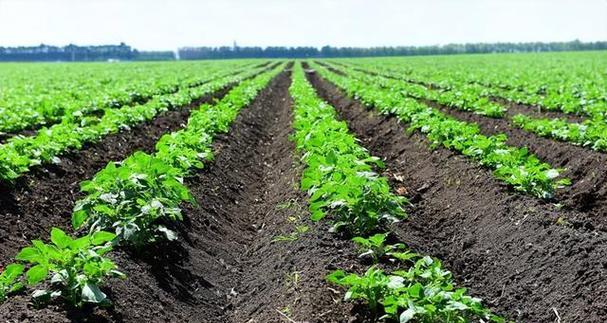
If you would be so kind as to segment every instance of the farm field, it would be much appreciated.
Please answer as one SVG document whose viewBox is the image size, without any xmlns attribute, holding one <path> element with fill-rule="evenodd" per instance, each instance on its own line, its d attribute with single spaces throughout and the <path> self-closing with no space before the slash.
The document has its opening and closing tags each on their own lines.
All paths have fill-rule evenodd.
<svg viewBox="0 0 607 323">
<path fill-rule="evenodd" d="M 607 314 L 607 51 L 580 52 L 286 60 L 255 59 L 149 63 L 0 63 L 0 268 L 0 318 L 7 322 L 493 322 L 606 322 Z"/>
</svg>

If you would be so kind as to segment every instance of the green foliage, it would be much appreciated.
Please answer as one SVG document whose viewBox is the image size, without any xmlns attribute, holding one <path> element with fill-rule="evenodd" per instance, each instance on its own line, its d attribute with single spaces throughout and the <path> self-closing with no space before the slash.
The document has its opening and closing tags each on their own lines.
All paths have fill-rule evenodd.
<svg viewBox="0 0 607 323">
<path fill-rule="evenodd" d="M 137 246 L 152 242 L 160 235 L 170 240 L 175 238 L 175 234 L 162 225 L 160 221 L 169 222 L 181 220 L 182 216 L 179 204 L 184 201 L 192 202 L 193 199 L 188 190 L 182 183 L 182 171 L 166 163 L 161 159 L 153 157 L 141 152 L 137 152 L 119 165 L 115 163 L 111 163 L 91 180 L 81 183 L 81 190 L 87 195 L 77 202 L 72 218 L 72 225 L 77 229 L 86 226 L 92 231 L 101 230 L 111 230 L 115 232 L 119 241 L 125 240 Z"/>
<path fill-rule="evenodd" d="M 190 115 L 187 128 L 161 138 L 156 146 L 157 152 L 152 156 L 138 151 L 121 163 L 111 162 L 92 179 L 81 183 L 81 189 L 85 196 L 77 202 L 72 218 L 74 229 L 86 228 L 88 234 L 80 238 L 72 238 L 59 229 L 53 228 L 51 234 L 51 244 L 46 244 L 39 240 L 32 241 L 32 246 L 24 248 L 17 256 L 17 260 L 30 266 L 24 275 L 29 285 L 42 286 L 33 295 L 37 302 L 45 302 L 56 297 L 60 297 L 77 307 L 85 303 L 108 304 L 109 300 L 99 287 L 107 277 L 123 277 L 112 261 L 104 257 L 118 242 L 141 247 L 158 239 L 175 239 L 177 235 L 163 225 L 182 219 L 180 202 L 195 202 L 182 181 L 192 169 L 204 167 L 202 162 L 211 158 L 211 140 L 217 133 L 226 132 L 240 110 L 252 101 L 271 79 L 283 69 L 283 65 L 269 72 L 264 73 L 239 85 L 215 105 L 204 105 Z M 21 287 L 21 274 L 24 268 L 20 263 L 8 267 L 0 277 L 0 294 L 2 298 Z M 181 105 L 185 102 L 178 100 L 167 103 Z M 113 117 L 112 111 L 107 111 L 106 116 Z M 149 104 L 159 104 L 157 100 Z M 104 230 L 116 231 L 111 233 Z"/>
<path fill-rule="evenodd" d="M 24 270 L 24 266 L 20 264 L 9 264 L 2 272 L 0 275 L 0 303 L 4 301 L 9 294 L 20 290 L 23 288 L 23 284 L 21 280 L 21 276 Z"/>
<path fill-rule="evenodd" d="M 347 124 L 335 120 L 335 112 L 332 107 L 318 98 L 310 85 L 305 79 L 301 65 L 296 65 L 290 92 L 295 102 L 295 133 L 293 137 L 299 151 L 303 153 L 302 159 L 306 166 L 302 178 L 300 187 L 310 194 L 309 202 L 312 220 L 318 221 L 329 215 L 333 222 L 333 231 L 345 230 L 355 234 L 366 234 L 374 230 L 384 221 L 394 221 L 405 216 L 402 206 L 407 202 L 404 198 L 392 194 L 386 179 L 377 175 L 373 167 L 383 167 L 383 163 L 378 158 L 370 156 L 356 141 L 355 137 L 348 133 Z"/>
<path fill-rule="evenodd" d="M 82 108 L 69 115 L 61 116 L 60 122 L 49 127 L 45 127 L 32 136 L 18 136 L 8 139 L 6 143 L 0 145 L 0 180 L 9 182 L 14 180 L 34 166 L 54 162 L 60 162 L 58 157 L 70 150 L 81 149 L 84 144 L 95 142 L 108 135 L 113 134 L 152 119 L 160 113 L 172 109 L 186 105 L 207 95 L 259 72 L 259 69 L 246 69 L 233 75 L 217 77 L 222 74 L 226 74 L 230 70 L 221 68 L 208 73 L 207 78 L 185 81 L 178 86 L 169 87 L 165 89 L 156 89 L 150 94 L 142 97 L 132 92 L 127 105 L 121 100 L 106 104 L 103 108 L 97 107 L 89 112 L 99 110 L 103 112 L 101 117 L 96 117 Z M 188 155 L 187 159 L 179 162 L 192 162 L 192 156 Z"/>
<path fill-rule="evenodd" d="M 116 237 L 112 233 L 101 231 L 78 238 L 72 238 L 60 229 L 53 228 L 51 232 L 51 243 L 47 244 L 39 240 L 32 241 L 32 246 L 22 249 L 16 257 L 16 259 L 30 266 L 25 275 L 28 284 L 35 286 L 44 284 L 43 289 L 37 289 L 32 296 L 39 302 L 44 302 L 56 297 L 62 297 L 74 306 L 80 306 L 84 303 L 108 304 L 109 300 L 99 287 L 107 277 L 125 277 L 122 273 L 116 270 L 116 265 L 109 259 L 103 256 L 112 249 L 110 242 Z"/>
<path fill-rule="evenodd" d="M 560 178 L 561 170 L 553 168 L 548 164 L 542 162 L 524 148 L 511 147 L 506 144 L 507 139 L 505 135 L 488 136 L 482 135 L 477 125 L 457 120 L 416 100 L 403 95 L 402 90 L 404 82 L 366 75 L 356 78 L 344 77 L 334 73 L 320 66 L 314 65 L 323 76 L 341 88 L 345 90 L 347 94 L 360 100 L 365 104 L 379 109 L 382 113 L 395 115 L 402 121 L 409 124 L 409 131 L 419 131 L 427 136 L 434 148 L 441 146 L 458 152 L 494 170 L 495 176 L 516 189 L 545 199 L 552 198 L 556 189 L 571 184 L 567 178 Z"/>
<path fill-rule="evenodd" d="M 344 300 L 364 300 L 375 315 L 383 314 L 382 318 L 386 318 L 401 322 L 408 322 L 412 320 L 416 322 L 467 322 L 479 319 L 496 322 L 504 322 L 503 319 L 493 314 L 483 306 L 480 300 L 466 295 L 466 291 L 463 287 L 456 290 L 450 273 L 444 270 L 438 260 L 426 256 L 417 260 L 414 265 L 407 270 L 399 270 L 388 274 L 375 266 L 370 267 L 362 276 L 347 273 L 341 270 L 335 271 L 326 277 L 329 282 L 348 288 Z"/>
<path fill-rule="evenodd" d="M 180 206 L 182 202 L 195 202 L 187 188 L 183 183 L 183 178 L 193 170 L 204 166 L 203 162 L 212 158 L 211 147 L 213 137 L 218 133 L 227 132 L 231 123 L 236 117 L 241 109 L 253 100 L 258 93 L 281 68 L 276 68 L 271 72 L 265 73 L 234 88 L 220 101 L 213 105 L 205 104 L 191 114 L 186 128 L 163 136 L 156 145 L 156 153 L 152 156 L 139 151 L 120 163 L 110 163 L 91 180 L 81 183 L 81 189 L 86 196 L 77 202 L 72 217 L 72 223 L 75 229 L 86 228 L 90 231 L 105 230 L 115 231 L 119 243 L 141 247 L 160 239 L 176 240 L 177 234 L 164 225 L 183 220 Z"/>
<path fill-rule="evenodd" d="M 395 259 L 403 262 L 410 261 L 419 256 L 412 252 L 402 243 L 390 244 L 386 244 L 387 233 L 376 234 L 367 238 L 361 237 L 355 237 L 351 240 L 358 245 L 361 253 L 358 257 L 370 257 L 376 265 L 382 258 L 387 258 L 391 260 Z"/>
<path fill-rule="evenodd" d="M 607 59 L 605 52 L 581 52 L 550 54 L 546 53 L 530 55 L 477 55 L 473 56 L 461 55 L 431 57 L 354 59 L 334 61 L 330 63 L 346 67 L 356 67 L 379 74 L 404 80 L 414 84 L 430 85 L 434 89 L 446 92 L 457 93 L 453 97 L 456 104 L 460 101 L 458 97 L 463 96 L 471 112 L 475 109 L 474 105 L 478 98 L 497 98 L 516 103 L 521 103 L 536 107 L 542 110 L 559 111 L 570 114 L 584 115 L 594 119 L 607 117 L 607 86 L 603 73 Z"/>
<path fill-rule="evenodd" d="M 564 119 L 543 119 L 535 118 L 520 114 L 516 114 L 512 119 L 514 125 L 527 131 L 532 132 L 544 137 L 551 138 L 572 143 L 583 146 L 587 146 L 595 150 L 603 152 L 607 151 L 607 122 L 602 117 L 586 120 L 582 123 L 578 123 L 570 122 Z"/>
</svg>

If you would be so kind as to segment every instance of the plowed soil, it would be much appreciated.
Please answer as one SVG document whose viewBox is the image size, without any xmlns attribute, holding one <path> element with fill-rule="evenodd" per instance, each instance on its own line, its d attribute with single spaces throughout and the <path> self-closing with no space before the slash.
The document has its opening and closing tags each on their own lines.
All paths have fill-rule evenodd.
<svg viewBox="0 0 607 323">
<path fill-rule="evenodd" d="M 470 293 L 484 299 L 493 309 L 511 319 L 522 322 L 551 322 L 557 319 L 557 312 L 563 322 L 604 322 L 607 317 L 607 283 L 607 237 L 603 232 L 584 225 L 557 224 L 558 217 L 583 219 L 585 214 L 577 210 L 565 210 L 537 199 L 514 192 L 494 178 L 490 171 L 446 149 L 429 150 L 429 144 L 424 137 L 416 133 L 408 135 L 404 126 L 395 119 L 377 114 L 354 100 L 345 97 L 341 91 L 315 74 L 310 74 L 309 78 L 323 98 L 336 107 L 340 115 L 372 154 L 385 159 L 387 167 L 383 175 L 390 177 L 394 189 L 404 187 L 413 203 L 408 220 L 398 224 L 395 229 L 403 240 L 416 250 L 442 259 L 462 285 L 470 288 Z"/>
<path fill-rule="evenodd" d="M 0 306 L 0 317 L 9 322 L 68 322 L 72 321 L 113 322 L 286 322 L 290 320 L 312 322 L 358 322 L 364 320 L 351 305 L 340 302 L 344 294 L 331 289 L 323 277 L 336 268 L 357 268 L 356 251 L 349 241 L 336 239 L 323 224 L 310 223 L 305 196 L 298 188 L 300 168 L 293 144 L 290 140 L 292 113 L 288 87 L 290 83 L 289 72 L 283 72 L 238 116 L 229 134 L 217 137 L 214 146 L 215 160 L 186 182 L 199 205 L 184 205 L 185 222 L 176 228 L 180 237 L 177 241 L 153 246 L 143 251 L 116 250 L 115 257 L 117 264 L 129 277 L 125 280 L 112 280 L 104 290 L 115 302 L 110 308 L 76 310 L 53 304 L 41 309 L 34 309 L 27 294 L 16 295 Z M 305 225 L 311 229 L 293 241 L 279 241 L 296 231 L 296 227 Z M 65 207 L 64 216 L 55 216 L 57 224 L 67 224 L 69 207 Z M 35 224 L 45 227 L 51 223 Z"/>
</svg>

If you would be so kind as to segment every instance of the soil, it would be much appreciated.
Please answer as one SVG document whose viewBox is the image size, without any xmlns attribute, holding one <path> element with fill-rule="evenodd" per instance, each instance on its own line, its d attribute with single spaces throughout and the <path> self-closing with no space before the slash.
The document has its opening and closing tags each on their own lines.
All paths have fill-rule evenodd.
<svg viewBox="0 0 607 323">
<path fill-rule="evenodd" d="M 75 201 L 80 197 L 79 186 L 81 182 L 91 178 L 111 161 L 121 161 L 136 151 L 153 152 L 156 143 L 162 135 L 178 130 L 186 124 L 191 110 L 225 96 L 233 86 L 233 84 L 221 90 L 201 98 L 186 106 L 163 113 L 148 122 L 119 133 L 107 136 L 96 143 L 88 144 L 78 151 L 72 151 L 61 157 L 61 163 L 57 165 L 45 165 L 34 169 L 29 173 L 25 174 L 13 185 L 0 184 L 0 264 L 7 264 L 18 251 L 32 240 L 48 235 L 52 227 L 69 228 L 72 211 Z"/>
<path fill-rule="evenodd" d="M 571 179 L 572 185 L 557 191 L 555 201 L 563 204 L 565 209 L 575 210 L 579 213 L 571 213 L 576 216 L 568 219 L 578 223 L 582 223 L 590 229 L 594 229 L 607 232 L 607 220 L 604 216 L 607 212 L 607 154 L 594 151 L 590 149 L 563 142 L 541 137 L 512 126 L 509 120 L 504 118 L 500 119 L 488 118 L 468 112 L 451 109 L 433 102 L 423 101 L 428 104 L 460 120 L 475 123 L 480 127 L 482 133 L 486 135 L 493 135 L 501 133 L 508 135 L 507 144 L 516 147 L 526 147 L 541 160 L 548 163 L 554 167 L 564 169 L 563 176 Z"/>
<path fill-rule="evenodd" d="M 493 177 L 490 171 L 447 149 L 430 150 L 428 141 L 418 133 L 406 134 L 405 127 L 394 118 L 382 116 L 368 110 L 357 101 L 345 97 L 341 91 L 315 74 L 309 76 L 320 96 L 337 108 L 340 117 L 347 121 L 351 130 L 371 153 L 385 160 L 386 168 L 382 174 L 389 178 L 393 189 L 406 192 L 412 202 L 408 219 L 394 226 L 395 233 L 414 250 L 442 259 L 446 268 L 452 271 L 459 284 L 469 288 L 469 293 L 482 298 L 489 307 L 510 319 L 522 322 L 552 322 L 557 320 L 557 312 L 562 322 L 603 322 L 607 320 L 607 286 L 604 282 L 607 277 L 607 235 L 582 221 L 587 214 L 579 210 L 563 208 L 513 191 Z M 562 146 L 572 159 L 579 152 L 570 146 Z M 567 222 L 569 218 L 580 219 L 579 223 Z M 556 149 L 560 142 L 546 149 Z"/>
<path fill-rule="evenodd" d="M 335 268 L 360 270 L 352 243 L 329 234 L 325 225 L 310 223 L 305 194 L 297 189 L 301 170 L 293 143 L 288 138 L 291 132 L 291 101 L 288 94 L 289 72 L 283 72 L 236 118 L 228 134 L 218 136 L 214 144 L 215 160 L 186 181 L 198 205 L 183 205 L 185 222 L 176 227 L 180 237 L 178 241 L 156 245 L 141 252 L 118 249 L 113 255 L 120 268 L 129 276 L 126 280 L 112 280 L 104 290 L 115 302 L 111 308 L 75 310 L 53 305 L 37 310 L 32 307 L 27 294 L 16 295 L 0 306 L 0 316 L 8 322 L 233 322 L 354 322 L 367 321 L 365 314 L 350 304 L 340 302 L 344 293 L 330 288 L 323 278 Z M 65 226 L 70 206 L 60 212 L 47 213 L 53 219 L 28 230 L 37 221 L 33 217 L 27 219 L 28 227 L 16 227 L 24 234 L 37 235 L 55 222 Z M 303 224 L 311 229 L 291 242 L 273 240 L 281 236 L 288 236 Z M 43 206 L 62 205 L 61 200 Z M 15 207 L 18 211 L 22 203 L 15 201 Z M 72 205 L 68 197 L 62 204 Z M 92 172 L 89 166 L 80 172 Z M 132 147 L 133 143 L 127 142 L 124 146 Z"/>
<path fill-rule="evenodd" d="M 554 167 L 564 169 L 563 176 L 571 179 L 573 185 L 558 191 L 554 201 L 563 204 L 565 209 L 574 210 L 580 212 L 571 212 L 568 220 L 579 226 L 584 226 L 591 230 L 607 231 L 607 218 L 603 215 L 607 214 L 607 154 L 569 143 L 538 136 L 513 126 L 509 119 L 518 112 L 535 117 L 560 117 L 567 116 L 570 120 L 577 117 L 556 112 L 550 112 L 534 110 L 528 107 L 510 103 L 506 118 L 489 118 L 469 112 L 451 108 L 429 100 L 421 100 L 426 104 L 435 108 L 457 119 L 477 124 L 484 135 L 493 135 L 501 133 L 508 135 L 508 144 L 515 147 L 526 147 L 541 160 L 548 163 Z"/>
<path fill-rule="evenodd" d="M 501 97 L 491 96 L 490 99 L 494 102 L 507 107 L 508 108 L 507 115 L 510 117 L 516 114 L 524 114 L 532 117 L 541 118 L 559 118 L 568 120 L 570 122 L 576 122 L 580 123 L 589 118 L 586 116 L 564 112 L 556 110 L 547 110 L 541 107 L 513 102 Z M 354 70 L 371 75 L 378 75 L 390 79 L 401 80 L 410 83 L 424 86 L 430 89 L 441 89 L 441 87 L 435 84 L 421 81 L 407 80 L 400 78 L 377 73 L 359 68 L 354 68 Z M 326 67 L 332 71 L 340 75 L 346 75 L 343 71 L 334 68 L 322 62 L 316 62 Z M 346 66 L 343 64 L 335 63 L 341 66 Z"/>
<path fill-rule="evenodd" d="M 48 165 L 38 168 L 23 176 L 12 186 L 0 185 L 0 263 L 5 264 L 16 254 L 19 249 L 28 244 L 30 240 L 47 236 L 53 226 L 64 228 L 69 227 L 73 205 L 80 195 L 79 188 L 80 182 L 92 177 L 111 161 L 121 161 L 136 151 L 153 152 L 156 143 L 161 136 L 183 127 L 192 109 L 206 102 L 212 102 L 213 99 L 222 97 L 229 91 L 229 87 L 207 96 L 183 108 L 166 112 L 149 122 L 125 131 L 105 137 L 98 143 L 86 145 L 83 149 L 71 152 L 61 158 L 61 163 L 57 165 Z"/>
</svg>

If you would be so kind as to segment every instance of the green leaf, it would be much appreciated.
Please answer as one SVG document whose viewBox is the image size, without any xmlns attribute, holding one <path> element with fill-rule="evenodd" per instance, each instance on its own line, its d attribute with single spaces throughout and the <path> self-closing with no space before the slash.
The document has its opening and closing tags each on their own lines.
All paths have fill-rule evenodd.
<svg viewBox="0 0 607 323">
<path fill-rule="evenodd" d="M 316 211 L 312 213 L 310 218 L 311 218 L 312 221 L 319 221 L 325 217 L 325 213 L 324 212 L 320 210 L 316 210 Z"/>
<path fill-rule="evenodd" d="M 24 272 L 24 266 L 20 264 L 11 264 L 7 266 L 6 267 L 0 276 L 0 280 L 4 279 L 8 281 L 12 281 Z"/>
<path fill-rule="evenodd" d="M 423 290 L 423 286 L 421 283 L 417 283 L 413 285 L 408 289 L 410 295 L 416 298 L 420 298 L 421 295 Z"/>
<path fill-rule="evenodd" d="M 84 210 L 80 210 L 75 212 L 74 212 L 72 216 L 72 225 L 74 229 L 78 229 L 81 227 L 88 217 L 88 215 L 86 211 Z"/>
<path fill-rule="evenodd" d="M 34 285 L 40 282 L 46 278 L 48 274 L 48 268 L 44 265 L 40 264 L 35 266 L 34 266 L 28 270 L 26 274 L 28 282 L 28 284 L 33 285 Z"/>
<path fill-rule="evenodd" d="M 17 254 L 16 259 L 18 260 L 32 262 L 41 257 L 40 252 L 37 248 L 31 247 L 25 247 Z"/>
<path fill-rule="evenodd" d="M 117 236 L 113 233 L 103 231 L 99 231 L 92 234 L 92 244 L 95 245 L 100 245 L 106 242 L 112 241 Z"/>
<path fill-rule="evenodd" d="M 58 247 L 62 249 L 67 248 L 65 247 L 69 246 L 72 241 L 72 239 L 63 231 L 57 228 L 53 228 L 51 231 L 51 241 Z"/>
</svg>

